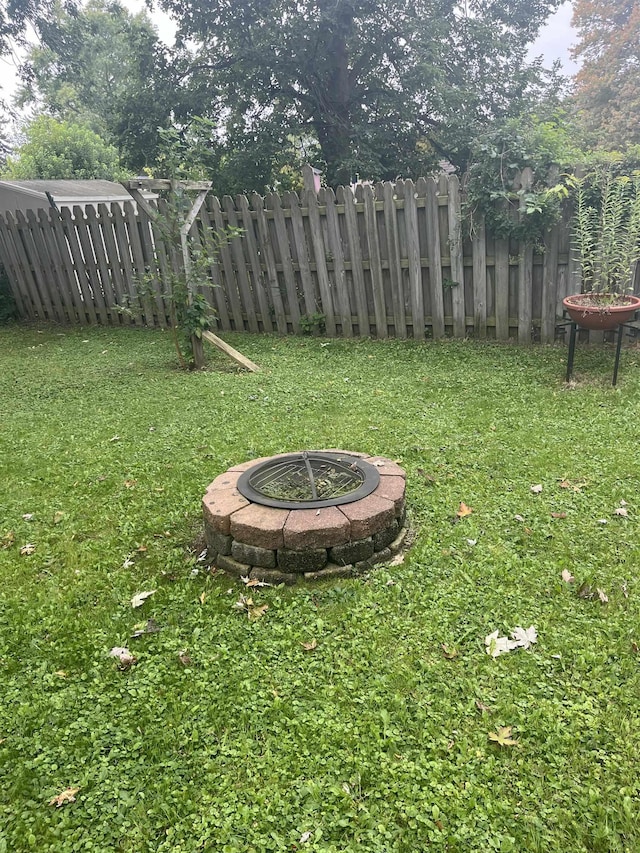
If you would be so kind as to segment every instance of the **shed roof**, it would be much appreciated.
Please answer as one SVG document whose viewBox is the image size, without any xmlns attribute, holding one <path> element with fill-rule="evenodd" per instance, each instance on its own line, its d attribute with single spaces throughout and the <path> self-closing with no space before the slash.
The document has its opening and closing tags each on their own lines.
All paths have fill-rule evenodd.
<svg viewBox="0 0 640 853">
<path fill-rule="evenodd" d="M 69 204 L 75 202 L 81 203 L 122 201 L 131 200 L 129 193 L 118 183 L 106 180 L 11 180 L 9 181 L 0 181 L 0 185 L 20 191 L 30 196 L 46 199 L 46 193 L 50 194 L 56 202 Z M 148 194 L 153 198 L 153 194 Z"/>
</svg>

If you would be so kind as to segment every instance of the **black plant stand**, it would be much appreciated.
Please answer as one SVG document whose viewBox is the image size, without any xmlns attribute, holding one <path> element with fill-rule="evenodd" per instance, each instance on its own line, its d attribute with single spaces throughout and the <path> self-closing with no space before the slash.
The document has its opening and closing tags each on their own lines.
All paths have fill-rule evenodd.
<svg viewBox="0 0 640 853">
<path fill-rule="evenodd" d="M 630 323 L 622 323 L 617 326 L 616 335 L 616 344 L 614 366 L 612 381 L 612 385 L 616 387 L 617 381 L 623 334 L 623 329 L 627 329 L 629 336 L 636 337 L 640 332 L 640 328 Z M 578 323 L 572 320 L 564 320 L 558 325 L 570 327 L 570 334 L 568 352 L 566 375 L 566 382 L 570 381 L 573 374 L 573 369 L 577 336 L 577 331 L 579 327 Z M 636 320 L 638 315 L 636 314 L 634 320 Z"/>
</svg>

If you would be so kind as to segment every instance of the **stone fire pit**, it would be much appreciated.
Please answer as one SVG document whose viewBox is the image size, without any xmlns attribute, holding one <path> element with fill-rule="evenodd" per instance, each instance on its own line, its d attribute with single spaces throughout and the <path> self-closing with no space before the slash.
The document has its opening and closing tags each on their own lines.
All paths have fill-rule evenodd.
<svg viewBox="0 0 640 853">
<path fill-rule="evenodd" d="M 209 485 L 203 499 L 205 537 L 211 563 L 229 574 L 268 582 L 293 584 L 299 581 L 351 576 L 371 569 L 374 565 L 388 561 L 401 550 L 407 536 L 405 498 L 405 471 L 390 459 L 347 451 L 332 450 L 295 454 L 281 454 L 233 466 Z M 257 501 L 270 500 L 254 493 L 248 483 L 257 471 L 255 482 L 259 482 L 261 470 L 270 471 L 289 464 L 293 459 L 303 471 L 312 459 L 318 478 L 322 482 L 322 471 L 334 460 L 346 471 L 353 470 L 359 479 L 350 497 L 349 491 L 336 499 L 339 505 L 328 505 L 321 493 L 308 501 L 295 499 L 281 507 L 277 498 L 271 506 Z"/>
</svg>

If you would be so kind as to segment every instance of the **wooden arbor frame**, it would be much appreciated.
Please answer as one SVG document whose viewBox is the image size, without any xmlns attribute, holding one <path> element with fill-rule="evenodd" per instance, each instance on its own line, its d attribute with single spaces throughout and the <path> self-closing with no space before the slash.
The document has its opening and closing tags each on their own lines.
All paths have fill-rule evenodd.
<svg viewBox="0 0 640 853">
<path fill-rule="evenodd" d="M 153 191 L 168 191 L 176 194 L 178 190 L 197 193 L 189 211 L 180 225 L 180 240 L 183 263 L 188 286 L 188 300 L 192 301 L 194 293 L 192 277 L 192 264 L 188 244 L 188 234 L 212 185 L 212 182 L 181 181 L 170 179 L 140 178 L 121 182 L 139 206 L 153 222 L 158 220 L 158 213 L 143 196 L 142 190 Z M 258 366 L 211 332 L 204 331 L 202 337 L 222 351 L 243 367 L 253 372 L 260 371 Z M 193 335 L 191 339 L 195 365 L 198 369 L 204 366 L 203 340 Z"/>
</svg>

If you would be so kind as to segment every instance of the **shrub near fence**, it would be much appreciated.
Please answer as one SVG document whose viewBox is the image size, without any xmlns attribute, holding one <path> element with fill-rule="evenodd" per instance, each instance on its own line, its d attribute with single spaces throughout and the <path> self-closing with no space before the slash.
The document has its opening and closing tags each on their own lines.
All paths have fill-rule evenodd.
<svg viewBox="0 0 640 853">
<path fill-rule="evenodd" d="M 422 338 L 443 336 L 554 341 L 563 297 L 576 290 L 576 263 L 571 259 L 568 217 L 548 234 L 544 252 L 535 256 L 532 247 L 492 237 L 477 219 L 470 237 L 462 226 L 460 182 L 454 175 L 357 186 L 355 191 L 343 188 L 293 193 L 216 198 L 210 194 L 190 232 L 192 239 L 210 250 L 210 278 L 215 287 L 203 291 L 216 313 L 219 330 L 294 333 L 317 329 L 332 337 Z M 130 203 L 120 205 L 68 209 L 0 215 L 0 257 L 7 270 L 20 317 L 66 323 L 165 326 L 171 322 L 163 296 L 163 271 L 182 262 L 175 247 L 166 246 L 146 215 Z M 221 232 L 229 224 L 243 230 L 214 253 L 211 228 Z M 145 278 L 146 285 L 138 306 L 137 284 Z"/>
</svg>

